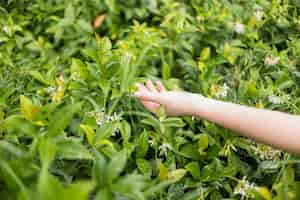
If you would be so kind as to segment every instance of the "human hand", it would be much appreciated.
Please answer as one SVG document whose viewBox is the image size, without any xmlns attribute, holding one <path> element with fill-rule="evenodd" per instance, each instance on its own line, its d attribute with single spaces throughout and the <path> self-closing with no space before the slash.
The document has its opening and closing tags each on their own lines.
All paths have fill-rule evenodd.
<svg viewBox="0 0 300 200">
<path fill-rule="evenodd" d="M 200 101 L 203 97 L 199 95 L 187 92 L 167 91 L 161 82 L 157 81 L 155 86 L 152 81 L 148 80 L 146 84 L 140 83 L 136 84 L 138 91 L 134 95 L 139 98 L 144 106 L 153 113 L 157 113 L 158 109 L 159 109 L 160 105 L 164 106 L 168 115 L 172 116 L 183 115 L 191 115 L 195 107 L 196 103 Z"/>
</svg>

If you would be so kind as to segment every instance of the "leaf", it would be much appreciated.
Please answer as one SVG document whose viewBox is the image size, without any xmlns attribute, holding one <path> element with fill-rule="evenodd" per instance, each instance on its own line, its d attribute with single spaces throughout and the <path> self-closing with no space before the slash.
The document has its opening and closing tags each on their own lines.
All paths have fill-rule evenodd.
<svg viewBox="0 0 300 200">
<path fill-rule="evenodd" d="M 160 181 L 162 181 L 167 180 L 168 176 L 168 170 L 164 165 L 162 162 L 159 162 L 158 166 L 159 168 L 159 177 Z"/>
<path fill-rule="evenodd" d="M 208 47 L 204 48 L 203 48 L 200 54 L 200 59 L 201 61 L 205 61 L 209 59 L 211 54 L 210 48 Z"/>
<path fill-rule="evenodd" d="M 122 121 L 121 124 L 121 128 L 120 126 L 122 138 L 123 139 L 123 143 L 128 143 L 129 140 L 131 135 L 131 128 L 129 124 L 130 123 L 125 122 L 127 121 Z"/>
<path fill-rule="evenodd" d="M 24 119 L 23 116 L 17 115 L 11 115 L 4 120 L 4 130 L 8 132 L 9 133 L 15 133 L 20 136 L 21 135 L 26 135 L 33 136 L 36 134 L 37 130 L 34 125 Z"/>
<path fill-rule="evenodd" d="M 120 174 L 123 170 L 126 165 L 127 161 L 127 152 L 124 150 L 121 151 L 116 153 L 115 153 L 112 158 L 107 167 L 107 178 L 109 183 L 112 183 Z"/>
<path fill-rule="evenodd" d="M 71 140 L 67 140 L 69 141 L 65 141 L 57 143 L 57 154 L 60 159 L 77 160 L 81 160 L 83 159 L 88 160 L 92 160 L 93 158 L 87 148 L 78 142 L 73 141 Z"/>
<path fill-rule="evenodd" d="M 102 189 L 98 191 L 96 195 L 95 200 L 113 200 L 115 199 L 114 196 L 112 192 L 106 188 L 102 188 Z"/>
<path fill-rule="evenodd" d="M 186 170 L 184 169 L 178 169 L 174 170 L 168 173 L 167 179 L 171 181 L 176 182 L 180 180 L 182 178 L 183 178 L 186 173 Z"/>
<path fill-rule="evenodd" d="M 56 146 L 54 142 L 49 139 L 44 138 L 41 138 L 40 142 L 39 140 L 39 153 L 40 159 L 42 163 L 43 167 L 47 169 L 50 164 L 54 159 L 56 154 Z"/>
<path fill-rule="evenodd" d="M 200 167 L 198 162 L 191 162 L 189 163 L 185 166 L 185 167 L 188 172 L 190 172 L 193 177 L 193 178 L 198 179 L 200 176 Z"/>
<path fill-rule="evenodd" d="M 35 70 L 30 71 L 29 73 L 33 78 L 42 83 L 46 85 L 50 85 L 51 84 L 50 81 L 49 81 L 43 77 L 43 75 L 39 72 Z"/>
<path fill-rule="evenodd" d="M 138 158 L 140 159 L 136 159 L 136 163 L 138 168 L 142 173 L 148 177 L 150 177 L 152 173 L 152 167 L 150 163 L 150 162 L 144 159 Z"/>
<path fill-rule="evenodd" d="M 136 148 L 136 154 L 137 158 L 143 158 L 146 154 L 148 150 L 149 146 L 148 142 L 149 140 L 149 136 L 147 131 L 145 129 L 144 131 L 139 137 L 136 143 L 137 147 Z"/>
<path fill-rule="evenodd" d="M 61 198 L 62 200 L 64 199 L 81 200 L 88 199 L 89 197 L 90 192 L 92 191 L 95 185 L 93 182 L 89 181 L 80 181 L 82 182 L 77 182 L 73 183 L 70 185 L 65 189 L 64 190 L 63 194 Z"/>
<path fill-rule="evenodd" d="M 110 122 L 112 123 L 106 123 L 102 125 L 98 128 L 96 129 L 95 142 L 97 143 L 98 140 L 101 140 L 109 138 L 116 130 L 119 126 L 119 124 L 114 122 Z"/>
<path fill-rule="evenodd" d="M 93 145 L 94 143 L 93 144 L 95 132 L 95 130 L 93 129 L 94 128 L 88 125 L 80 124 L 79 126 L 83 131 L 85 134 L 88 141 L 90 145 Z"/>
<path fill-rule="evenodd" d="M 98 183 L 99 187 L 103 188 L 106 185 L 107 181 L 107 161 L 106 159 L 101 153 L 94 149 L 94 155 L 95 159 L 93 165 L 93 179 Z"/>
<path fill-rule="evenodd" d="M 39 112 L 40 108 L 39 106 L 35 106 L 32 102 L 31 100 L 26 97 L 22 95 L 20 97 L 20 109 L 25 118 L 26 119 L 30 121 L 33 121 L 38 112 Z"/>
<path fill-rule="evenodd" d="M 142 200 L 146 199 L 145 198 L 142 192 L 142 190 L 144 187 L 145 186 L 144 177 L 140 175 L 136 174 L 129 174 L 119 179 L 111 186 L 112 190 L 113 191 L 118 193 L 122 195 L 131 199 Z"/>
<path fill-rule="evenodd" d="M 64 19 L 66 24 L 69 25 L 73 24 L 75 20 L 75 9 L 73 5 L 71 4 L 70 4 L 66 7 L 65 12 L 65 14 Z"/>
<path fill-rule="evenodd" d="M 259 187 L 257 190 L 259 194 L 263 197 L 264 200 L 271 200 L 272 198 L 272 196 L 269 190 L 265 187 Z"/>
<path fill-rule="evenodd" d="M 48 127 L 49 130 L 48 131 L 49 136 L 54 137 L 62 133 L 70 123 L 72 120 L 75 114 L 81 110 L 82 103 L 77 103 L 73 104 L 67 105 L 62 108 L 54 113 L 52 117 L 51 115 L 50 121 Z"/>
<path fill-rule="evenodd" d="M 173 117 L 165 119 L 162 122 L 164 126 L 168 127 L 179 128 L 183 127 L 185 124 L 182 119 L 178 118 Z"/>
<path fill-rule="evenodd" d="M 198 141 L 198 147 L 200 154 L 204 152 L 208 147 L 209 144 L 208 135 L 204 133 L 200 135 Z"/>
<path fill-rule="evenodd" d="M 71 68 L 70 69 L 71 73 L 71 77 L 74 79 L 87 79 L 88 77 L 88 72 L 86 66 L 81 60 L 74 58 L 72 58 Z"/>
</svg>

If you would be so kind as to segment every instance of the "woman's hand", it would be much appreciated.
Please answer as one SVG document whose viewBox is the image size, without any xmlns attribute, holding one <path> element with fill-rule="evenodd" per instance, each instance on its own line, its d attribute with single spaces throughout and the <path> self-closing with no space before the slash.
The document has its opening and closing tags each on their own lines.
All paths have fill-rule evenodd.
<svg viewBox="0 0 300 200">
<path fill-rule="evenodd" d="M 158 80 L 155 86 L 152 81 L 148 80 L 145 84 L 139 83 L 137 85 L 138 91 L 134 95 L 139 98 L 144 106 L 149 110 L 154 113 L 156 113 L 161 105 L 166 109 L 167 114 L 171 116 L 184 115 L 192 114 L 193 105 L 197 102 L 202 98 L 204 98 L 199 95 L 185 92 L 167 91 L 161 82 Z"/>
</svg>

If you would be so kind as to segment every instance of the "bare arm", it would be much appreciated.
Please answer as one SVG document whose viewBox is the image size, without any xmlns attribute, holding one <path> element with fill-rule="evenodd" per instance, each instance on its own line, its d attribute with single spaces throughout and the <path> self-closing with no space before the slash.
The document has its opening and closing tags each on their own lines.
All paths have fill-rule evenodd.
<svg viewBox="0 0 300 200">
<path fill-rule="evenodd" d="M 162 84 L 158 82 L 156 88 L 150 80 L 145 84 L 138 84 L 138 91 L 136 95 L 149 110 L 153 112 L 158 109 L 159 105 L 163 105 L 166 107 L 168 115 L 192 115 L 210 121 L 248 137 L 253 139 L 291 152 L 300 154 L 300 117 L 279 112 L 253 108 L 248 107 L 231 103 L 224 102 L 206 98 L 196 94 L 181 92 L 166 91 Z"/>
<path fill-rule="evenodd" d="M 210 121 L 227 128 L 258 141 L 295 153 L 300 153 L 300 117 L 279 112 L 260 109 L 252 108 L 231 103 L 229 103 L 203 98 L 201 101 L 199 98 L 199 103 L 191 114 Z"/>
</svg>

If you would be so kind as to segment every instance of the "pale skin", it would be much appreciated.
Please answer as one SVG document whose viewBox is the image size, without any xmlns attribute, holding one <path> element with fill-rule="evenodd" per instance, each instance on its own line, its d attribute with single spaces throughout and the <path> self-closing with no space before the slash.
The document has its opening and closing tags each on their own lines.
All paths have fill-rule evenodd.
<svg viewBox="0 0 300 200">
<path fill-rule="evenodd" d="M 194 93 L 171 91 L 167 91 L 162 83 L 159 80 L 155 85 L 152 81 L 148 80 L 145 84 L 141 83 L 137 83 L 137 91 L 134 95 L 139 98 L 144 106 L 150 111 L 154 113 L 159 109 L 160 105 L 164 106 L 169 116 L 177 116 L 188 115 L 207 120 L 229 129 L 242 135 L 263 143 L 288 151 L 292 153 L 300 154 L 300 116 L 292 115 L 280 112 L 262 109 L 253 108 L 236 104 L 210 99 Z"/>
</svg>

